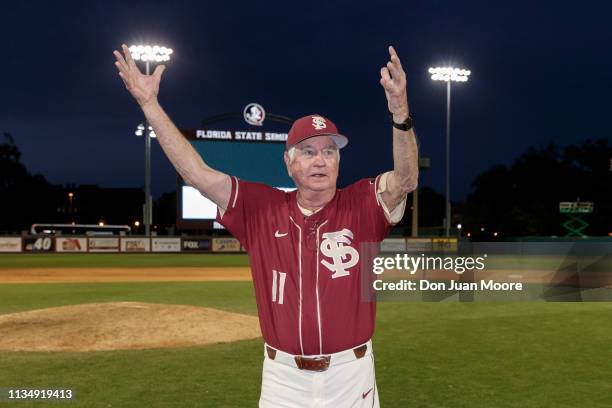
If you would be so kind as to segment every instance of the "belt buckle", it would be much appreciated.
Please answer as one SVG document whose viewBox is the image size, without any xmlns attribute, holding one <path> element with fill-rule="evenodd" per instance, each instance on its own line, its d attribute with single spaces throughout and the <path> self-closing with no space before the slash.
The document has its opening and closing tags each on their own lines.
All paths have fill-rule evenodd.
<svg viewBox="0 0 612 408">
<path fill-rule="evenodd" d="M 326 371 L 329 367 L 331 356 L 320 356 L 309 358 L 311 357 L 296 356 L 295 359 L 297 365 L 299 369 L 303 369 L 311 371 L 319 372 Z"/>
<path fill-rule="evenodd" d="M 317 364 L 317 365 L 321 364 L 321 368 L 313 370 L 314 371 L 325 371 L 328 369 L 329 365 L 330 358 L 325 356 L 319 356 L 311 359 L 312 362 Z"/>
</svg>

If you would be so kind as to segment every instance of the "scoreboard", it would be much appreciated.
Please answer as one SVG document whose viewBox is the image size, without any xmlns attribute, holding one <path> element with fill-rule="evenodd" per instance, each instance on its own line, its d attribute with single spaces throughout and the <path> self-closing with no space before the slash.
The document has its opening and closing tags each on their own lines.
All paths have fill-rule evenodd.
<svg viewBox="0 0 612 408">
<path fill-rule="evenodd" d="M 263 183 L 287 191 L 295 188 L 293 181 L 288 175 L 283 158 L 287 133 L 279 133 L 205 130 L 183 130 L 183 133 L 195 149 L 210 167 L 243 180 Z M 177 183 L 177 227 L 184 229 L 212 229 L 217 209 L 214 203 L 201 195 L 195 188 L 187 185 L 179 176 Z"/>
</svg>

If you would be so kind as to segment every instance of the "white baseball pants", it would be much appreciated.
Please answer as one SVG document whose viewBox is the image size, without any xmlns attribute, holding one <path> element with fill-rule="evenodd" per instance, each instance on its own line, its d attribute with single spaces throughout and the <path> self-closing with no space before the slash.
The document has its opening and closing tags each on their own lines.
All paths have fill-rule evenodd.
<svg viewBox="0 0 612 408">
<path fill-rule="evenodd" d="M 379 408 L 379 401 L 375 378 L 374 359 L 370 340 L 364 357 L 357 358 L 352 349 L 332 354 L 329 368 L 325 371 L 318 372 L 298 369 L 293 356 L 284 352 L 277 350 L 274 360 L 270 359 L 264 347 L 264 358 L 261 393 L 259 408 L 346 408 L 350 407 L 367 408 Z"/>
</svg>

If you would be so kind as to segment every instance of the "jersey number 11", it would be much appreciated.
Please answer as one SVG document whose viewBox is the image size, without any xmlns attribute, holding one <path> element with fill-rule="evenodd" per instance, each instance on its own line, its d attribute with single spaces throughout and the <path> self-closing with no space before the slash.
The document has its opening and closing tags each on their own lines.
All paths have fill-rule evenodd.
<svg viewBox="0 0 612 408">
<path fill-rule="evenodd" d="M 278 302 L 278 304 L 283 304 L 284 296 L 284 289 L 286 277 L 286 273 L 273 270 L 272 285 L 272 302 Z"/>
</svg>

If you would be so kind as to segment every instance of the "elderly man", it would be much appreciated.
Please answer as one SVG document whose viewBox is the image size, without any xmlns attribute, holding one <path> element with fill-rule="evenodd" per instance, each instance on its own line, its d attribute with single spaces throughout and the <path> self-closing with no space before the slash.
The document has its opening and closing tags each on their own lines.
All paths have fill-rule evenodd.
<svg viewBox="0 0 612 408">
<path fill-rule="evenodd" d="M 380 243 L 392 225 L 400 220 L 404 211 L 407 193 L 416 188 L 418 175 L 417 147 L 407 100 L 405 75 L 396 51 L 389 46 L 390 60 L 381 70 L 381 81 L 392 117 L 394 169 L 373 179 L 363 179 L 343 189 L 336 188 L 341 150 L 348 142 L 347 137 L 340 134 L 332 121 L 318 114 L 309 115 L 295 121 L 289 132 L 284 159 L 288 171 L 298 190 L 287 193 L 263 184 L 244 181 L 211 168 L 183 137 L 156 100 L 164 66 L 158 66 L 151 76 L 143 75 L 133 61 L 127 48 L 123 45 L 124 56 L 115 50 L 116 65 L 127 88 L 138 103 L 155 131 L 160 145 L 183 179 L 218 205 L 217 219 L 243 244 L 249 254 L 261 329 L 265 343 L 260 407 L 379 407 L 371 339 L 375 321 L 375 302 L 362 298 L 362 285 L 370 278 L 361 272 L 363 265 L 368 266 L 370 253 L 368 244 Z"/>
</svg>

